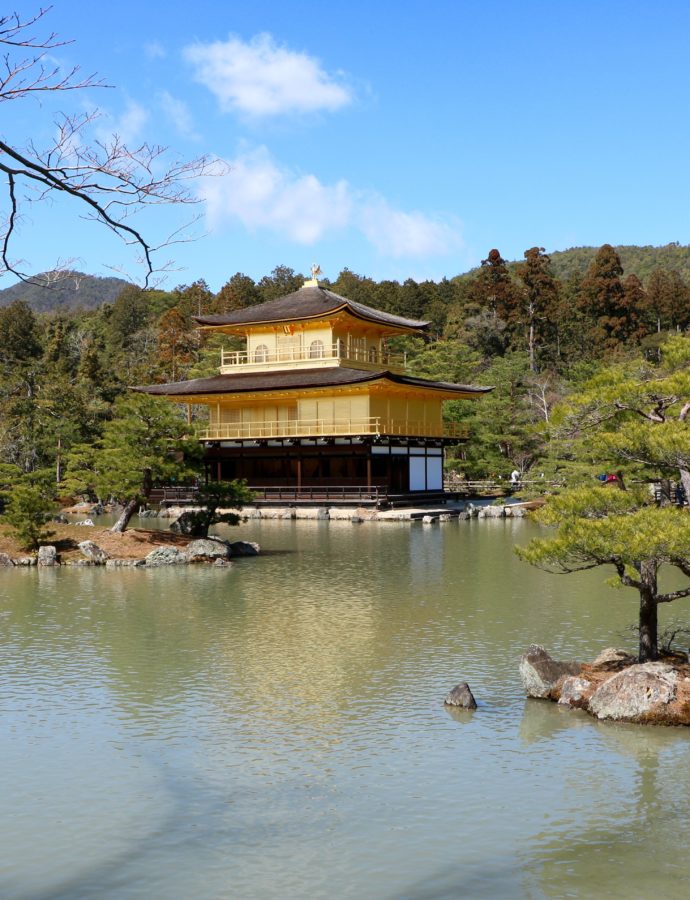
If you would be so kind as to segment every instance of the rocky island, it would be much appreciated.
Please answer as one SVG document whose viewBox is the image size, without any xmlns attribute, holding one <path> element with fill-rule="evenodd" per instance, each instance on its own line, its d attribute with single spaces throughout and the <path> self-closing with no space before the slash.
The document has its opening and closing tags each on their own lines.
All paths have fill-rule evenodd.
<svg viewBox="0 0 690 900">
<path fill-rule="evenodd" d="M 198 540 L 188 536 L 160 530 L 130 529 L 122 533 L 115 533 L 104 527 L 88 526 L 88 536 L 75 524 L 52 524 L 53 535 L 34 553 L 28 553 L 20 548 L 7 529 L 0 527 L 0 566 L 61 566 L 153 567 L 202 563 L 211 563 L 219 567 L 232 565 L 231 558 L 259 555 L 259 545 L 253 542 L 241 541 L 228 542 L 216 536 Z"/>
<path fill-rule="evenodd" d="M 560 662 L 553 659 L 544 648 L 538 645 L 531 645 L 520 659 L 520 675 L 523 686 L 529 697 L 551 700 L 563 706 L 582 710 L 599 719 L 640 724 L 673 725 L 690 725 L 690 664 L 686 655 L 678 653 L 671 654 L 658 661 L 640 663 L 627 652 L 613 648 L 602 651 L 592 663 Z"/>
</svg>

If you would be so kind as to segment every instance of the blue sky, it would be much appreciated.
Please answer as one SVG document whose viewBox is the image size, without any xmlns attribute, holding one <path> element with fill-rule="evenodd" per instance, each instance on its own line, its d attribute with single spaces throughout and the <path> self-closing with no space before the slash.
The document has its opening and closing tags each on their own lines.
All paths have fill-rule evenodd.
<svg viewBox="0 0 690 900">
<path fill-rule="evenodd" d="M 204 277 L 215 291 L 237 270 L 257 278 L 281 263 L 305 272 L 314 261 L 333 279 L 343 267 L 378 278 L 449 278 L 477 264 L 492 246 L 514 260 L 535 243 L 551 251 L 579 245 L 690 243 L 689 121 L 686 108 L 690 76 L 690 3 L 594 0 L 540 2 L 499 0 L 410 0 L 336 3 L 196 0 L 187 5 L 122 0 L 116 6 L 57 0 L 45 24 L 74 43 L 53 53 L 59 63 L 97 72 L 116 87 L 59 96 L 62 111 L 101 108 L 100 133 L 115 130 L 133 144 L 145 140 L 164 144 L 187 157 L 209 152 L 229 162 L 230 173 L 199 185 L 199 240 L 168 248 L 175 270 L 167 276 L 166 287 Z M 34 272 L 52 268 L 61 260 L 90 273 L 109 274 L 109 264 L 140 278 L 132 257 L 104 230 L 81 221 L 73 204 L 36 205 L 22 222 L 16 254 L 29 260 Z M 6 140 L 50 139 L 56 97 L 40 104 L 29 100 L 3 104 L 0 131 Z M 181 221 L 182 210 L 169 209 L 137 224 L 157 234 Z M 37 8 L 22 1 L 16 11 L 26 15 Z"/>
</svg>

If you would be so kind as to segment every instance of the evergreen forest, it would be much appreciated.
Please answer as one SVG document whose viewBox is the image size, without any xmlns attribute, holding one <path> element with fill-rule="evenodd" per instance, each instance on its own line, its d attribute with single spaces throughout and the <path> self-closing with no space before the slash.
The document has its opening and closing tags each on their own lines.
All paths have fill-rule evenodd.
<svg viewBox="0 0 690 900">
<path fill-rule="evenodd" d="M 690 329 L 690 265 L 687 247 L 619 248 L 605 245 L 598 249 L 580 248 L 549 256 L 537 245 L 526 250 L 522 262 L 509 264 L 495 248 L 472 272 L 439 281 L 377 281 L 344 268 L 335 280 L 319 284 L 355 301 L 402 316 L 431 322 L 427 338 L 396 338 L 395 349 L 406 353 L 411 374 L 457 383 L 491 385 L 495 390 L 477 403 L 448 403 L 447 416 L 470 427 L 471 441 L 450 450 L 448 467 L 470 479 L 507 477 L 516 467 L 526 481 L 543 478 L 554 483 L 594 476 L 602 464 L 581 423 L 570 427 L 581 399 L 589 396 L 588 414 L 596 419 L 596 393 L 623 378 L 645 378 L 664 365 L 664 347 Z M 62 490 L 80 487 L 69 476 L 83 466 L 85 447 L 100 447 L 119 417 L 127 416 L 128 386 L 187 379 L 216 373 L 221 349 L 241 349 L 231 336 L 210 336 L 196 330 L 191 316 L 226 312 L 271 300 L 303 286 L 304 275 L 282 265 L 257 281 L 238 271 L 215 294 L 202 279 L 167 291 L 106 282 L 98 298 L 98 279 L 90 279 L 83 304 L 75 308 L 74 295 L 56 294 L 53 305 L 45 299 L 56 286 L 17 284 L 0 308 L 0 458 L 5 472 L 24 477 L 41 472 Z M 629 459 L 625 472 L 645 477 L 645 461 Z M 199 408 L 194 416 L 202 425 L 204 412 Z"/>
</svg>

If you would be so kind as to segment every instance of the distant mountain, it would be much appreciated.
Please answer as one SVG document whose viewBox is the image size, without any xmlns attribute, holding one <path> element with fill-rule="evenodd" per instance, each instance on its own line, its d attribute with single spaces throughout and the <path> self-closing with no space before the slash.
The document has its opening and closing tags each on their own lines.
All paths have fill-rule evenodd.
<svg viewBox="0 0 690 900">
<path fill-rule="evenodd" d="M 635 273 L 644 283 L 654 269 L 678 270 L 686 282 L 690 282 L 690 246 L 673 243 L 658 247 L 627 245 L 616 246 L 624 271 L 624 276 Z M 553 273 L 561 280 L 565 280 L 574 273 L 583 274 L 594 258 L 599 247 L 578 247 L 550 253 Z"/>
<path fill-rule="evenodd" d="M 6 306 L 17 300 L 25 300 L 35 312 L 47 312 L 59 309 L 94 309 L 105 303 L 112 303 L 128 282 L 116 277 L 100 277 L 73 271 L 48 272 L 35 276 L 30 283 L 21 282 L 0 291 L 0 307 Z"/>
<path fill-rule="evenodd" d="M 654 246 L 620 245 L 614 246 L 620 257 L 625 276 L 635 273 L 645 284 L 652 271 L 658 269 L 679 271 L 686 283 L 690 284 L 690 245 L 683 245 L 674 242 L 663 246 Z M 582 246 L 549 253 L 553 274 L 562 281 L 566 281 L 573 274 L 583 275 L 595 257 L 600 247 Z M 465 281 L 475 277 L 480 267 L 476 267 L 456 277 L 452 281 Z M 523 260 L 508 261 L 508 266 L 511 271 Z"/>
</svg>

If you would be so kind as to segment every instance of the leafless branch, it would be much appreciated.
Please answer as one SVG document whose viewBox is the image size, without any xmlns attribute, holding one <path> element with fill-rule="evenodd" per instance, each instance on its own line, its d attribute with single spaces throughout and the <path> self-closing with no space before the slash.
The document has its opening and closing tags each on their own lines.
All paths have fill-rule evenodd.
<svg viewBox="0 0 690 900">
<path fill-rule="evenodd" d="M 97 111 L 80 115 L 60 114 L 56 122 L 56 135 L 48 147 L 38 147 L 31 139 L 23 145 L 8 138 L 0 141 L 0 171 L 5 177 L 8 212 L 0 232 L 0 271 L 10 272 L 24 280 L 30 279 L 22 264 L 12 258 L 11 247 L 24 208 L 62 195 L 86 211 L 86 218 L 97 221 L 123 240 L 125 244 L 138 247 L 146 274 L 145 287 L 155 270 L 153 255 L 163 247 L 185 240 L 180 228 L 161 242 L 154 242 L 131 222 L 131 217 L 149 206 L 197 203 L 190 184 L 200 177 L 227 173 L 227 165 L 210 156 L 167 162 L 167 147 L 146 143 L 132 149 L 116 135 L 108 140 L 94 139 L 89 132 L 98 116 Z M 31 30 L 50 11 L 48 6 L 26 21 L 16 14 L 0 17 L 0 44 L 7 49 L 0 65 L 0 102 L 23 99 L 38 91 L 58 92 L 108 86 L 94 76 L 80 77 L 78 66 L 67 72 L 45 65 L 47 51 L 68 44 L 53 33 L 44 38 L 34 36 Z M 22 56 L 24 49 L 36 51 Z"/>
</svg>

